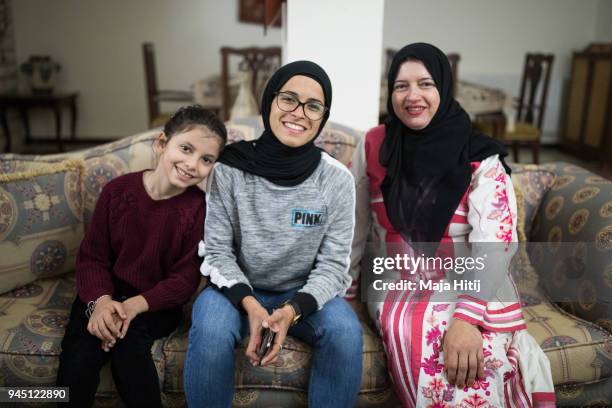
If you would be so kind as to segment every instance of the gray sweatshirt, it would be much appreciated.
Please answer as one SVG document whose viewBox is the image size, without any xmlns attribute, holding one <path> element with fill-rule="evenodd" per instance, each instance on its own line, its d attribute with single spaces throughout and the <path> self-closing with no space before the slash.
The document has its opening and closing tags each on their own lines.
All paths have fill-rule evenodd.
<svg viewBox="0 0 612 408">
<path fill-rule="evenodd" d="M 199 253 L 205 258 L 200 270 L 204 276 L 209 276 L 212 283 L 223 290 L 236 306 L 254 288 L 273 291 L 284 291 L 301 286 L 297 297 L 314 299 L 311 309 L 305 304 L 301 304 L 303 315 L 322 308 L 325 303 L 337 295 L 343 296 L 351 282 L 349 272 L 351 243 L 353 238 L 355 193 L 353 176 L 345 166 L 324 152 L 320 164 L 308 179 L 294 187 L 279 186 L 263 178 L 223 164 L 216 164 L 207 199 L 207 214 L 205 224 L 205 244 L 201 241 Z"/>
</svg>

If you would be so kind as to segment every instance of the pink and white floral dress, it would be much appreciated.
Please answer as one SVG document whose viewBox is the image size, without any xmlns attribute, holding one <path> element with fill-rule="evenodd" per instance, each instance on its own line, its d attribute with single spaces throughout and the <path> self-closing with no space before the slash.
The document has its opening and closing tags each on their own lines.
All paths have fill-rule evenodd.
<svg viewBox="0 0 612 408">
<path fill-rule="evenodd" d="M 433 291 L 389 291 L 382 302 L 369 303 L 370 315 L 375 321 L 383 341 L 388 360 L 388 365 L 396 393 L 405 407 L 470 407 L 488 408 L 511 407 L 555 407 L 555 397 L 548 359 L 526 329 L 517 290 L 510 276 L 506 273 L 495 295 L 487 302 L 464 294 L 452 302 Z M 496 256 L 496 264 L 507 270 L 517 242 L 516 221 L 516 200 L 512 184 L 496 154 L 482 161 L 472 163 L 472 180 L 446 230 L 441 242 L 500 242 L 506 250 Z M 409 253 L 409 248 L 391 224 L 387 216 L 380 187 L 387 171 L 379 162 L 379 151 L 384 138 L 384 126 L 379 126 L 368 133 L 356 152 L 352 165 L 352 169 L 357 187 L 356 226 L 352 255 L 353 291 L 357 290 L 359 279 L 359 264 L 367 242 L 385 256 L 394 256 L 402 246 Z M 444 370 L 444 356 L 441 347 L 443 336 L 452 319 L 461 319 L 479 326 L 482 334 L 485 365 L 485 379 L 478 380 L 470 387 L 460 389 L 448 383 Z"/>
</svg>

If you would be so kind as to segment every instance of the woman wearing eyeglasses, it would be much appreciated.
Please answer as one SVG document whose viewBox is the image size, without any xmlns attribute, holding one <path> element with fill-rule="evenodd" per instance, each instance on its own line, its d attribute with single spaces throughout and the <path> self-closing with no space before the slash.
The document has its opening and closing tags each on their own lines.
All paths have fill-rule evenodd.
<svg viewBox="0 0 612 408">
<path fill-rule="evenodd" d="M 316 147 L 313 142 L 329 117 L 332 95 L 329 78 L 322 68 L 310 61 L 297 61 L 281 67 L 270 79 L 263 94 L 261 109 L 265 130 L 258 140 L 234 143 L 225 149 L 214 172 L 208 198 L 208 211 L 205 226 L 205 243 L 201 243 L 200 254 L 205 257 L 200 271 L 213 283 L 200 294 L 194 305 L 184 375 L 187 404 L 194 407 L 230 407 L 232 401 L 234 377 L 234 349 L 243 337 L 250 335 L 245 357 L 254 365 L 268 366 L 276 361 L 287 334 L 298 337 L 314 347 L 309 386 L 309 405 L 315 407 L 353 407 L 360 387 L 362 359 L 362 341 L 361 326 L 352 309 L 342 297 L 350 285 L 349 258 L 354 225 L 354 180 L 346 167 Z M 270 328 L 276 335 L 270 349 L 261 360 L 258 354 L 264 328 Z"/>
</svg>

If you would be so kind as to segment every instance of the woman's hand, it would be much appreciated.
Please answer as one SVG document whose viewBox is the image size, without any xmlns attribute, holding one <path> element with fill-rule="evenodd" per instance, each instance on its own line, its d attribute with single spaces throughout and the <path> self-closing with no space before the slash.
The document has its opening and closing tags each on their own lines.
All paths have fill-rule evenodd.
<svg viewBox="0 0 612 408">
<path fill-rule="evenodd" d="M 259 359 L 257 352 L 261 343 L 261 334 L 263 321 L 267 321 L 270 317 L 268 313 L 253 296 L 246 296 L 242 301 L 242 305 L 248 315 L 250 331 L 250 338 L 245 353 L 250 360 L 253 367 L 259 363 Z"/>
<path fill-rule="evenodd" d="M 284 343 L 289 327 L 290 327 L 294 317 L 294 310 L 290 305 L 285 305 L 284 307 L 275 310 L 268 320 L 263 322 L 263 326 L 269 328 L 276 333 L 274 344 L 262 361 L 261 365 L 264 366 L 274 363 L 276 360 Z"/>
<path fill-rule="evenodd" d="M 107 352 L 107 349 L 103 346 L 106 344 L 114 344 L 117 338 L 120 337 L 120 326 L 115 319 L 115 315 L 123 319 L 127 316 L 122 304 L 119 302 L 113 300 L 110 296 L 99 298 L 93 312 L 90 317 L 87 327 L 89 333 L 99 338 L 102 342 L 103 347 Z"/>
<path fill-rule="evenodd" d="M 453 319 L 451 324 L 443 339 L 444 363 L 449 383 L 456 385 L 461 389 L 466 385 L 471 388 L 477 375 L 479 379 L 484 377 L 484 370 L 483 345 L 482 336 L 477 326 L 471 324 L 459 319 Z"/>
</svg>

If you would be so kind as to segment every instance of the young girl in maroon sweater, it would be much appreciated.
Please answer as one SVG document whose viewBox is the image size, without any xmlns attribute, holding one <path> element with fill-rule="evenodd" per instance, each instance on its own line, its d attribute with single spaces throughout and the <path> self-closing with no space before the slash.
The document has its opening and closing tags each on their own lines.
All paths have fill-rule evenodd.
<svg viewBox="0 0 612 408">
<path fill-rule="evenodd" d="M 76 263 L 77 298 L 74 302 L 62 346 L 57 385 L 69 387 L 70 406 L 87 407 L 93 404 L 101 367 L 110 359 L 113 378 L 120 396 L 127 406 L 162 407 L 158 376 L 151 354 L 151 348 L 155 339 L 169 335 L 177 326 L 181 316 L 181 306 L 187 302 L 197 289 L 200 279 L 197 245 L 202 236 L 205 216 L 205 195 L 196 185 L 209 174 L 227 139 L 226 128 L 215 116 L 198 106 L 189 106 L 178 110 L 166 124 L 152 146 L 159 159 L 155 169 L 127 174 L 111 180 L 101 192 L 89 227 L 81 244 Z"/>
</svg>

